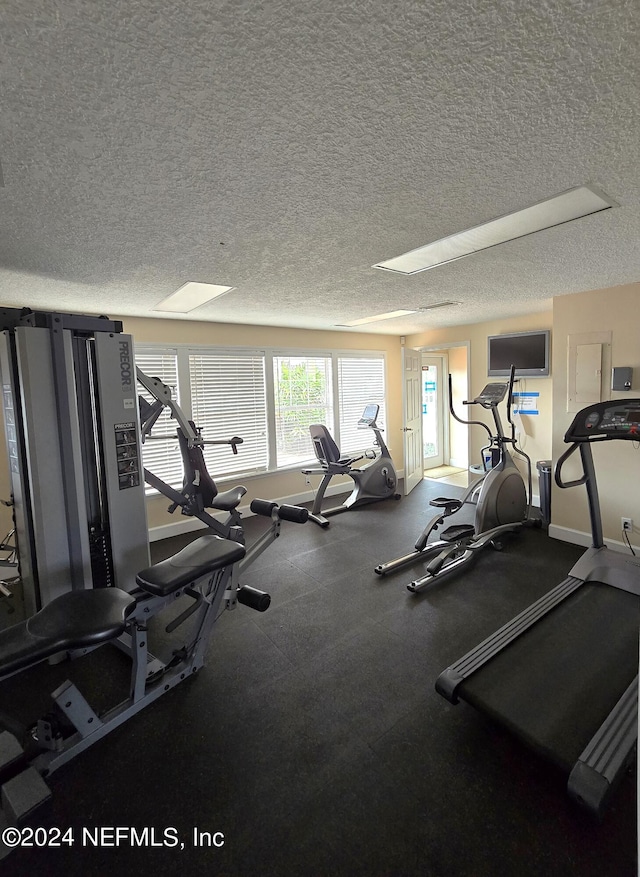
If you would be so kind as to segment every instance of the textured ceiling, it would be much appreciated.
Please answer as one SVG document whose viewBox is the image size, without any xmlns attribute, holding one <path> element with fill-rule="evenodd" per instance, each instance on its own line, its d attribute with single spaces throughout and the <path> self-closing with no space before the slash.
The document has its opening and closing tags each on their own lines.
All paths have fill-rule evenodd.
<svg viewBox="0 0 640 877">
<path fill-rule="evenodd" d="M 147 315 L 155 304 L 189 279 L 233 286 L 235 291 L 190 313 L 192 319 L 327 329 L 352 318 L 454 299 L 460 306 L 365 326 L 362 330 L 397 334 L 548 309 L 553 296 L 640 280 L 640 4 L 635 0 L 597 2 L 402 0 L 110 0 L 4 0 L 0 14 L 1 125 L 0 148 L 4 184 L 0 191 L 0 304 L 124 315 Z M 372 264 L 588 181 L 596 184 L 622 206 L 410 277 L 373 270 Z"/>
</svg>

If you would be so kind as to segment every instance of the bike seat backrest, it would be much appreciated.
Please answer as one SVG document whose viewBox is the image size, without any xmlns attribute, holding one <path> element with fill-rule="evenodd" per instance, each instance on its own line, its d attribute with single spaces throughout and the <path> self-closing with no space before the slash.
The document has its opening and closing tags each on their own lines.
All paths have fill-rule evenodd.
<svg viewBox="0 0 640 877">
<path fill-rule="evenodd" d="M 324 465 L 341 462 L 340 451 L 328 430 L 326 426 L 321 424 L 311 424 L 309 428 L 316 456 L 319 462 Z"/>
<path fill-rule="evenodd" d="M 184 478 L 184 487 L 189 486 L 199 494 L 205 508 L 211 508 L 218 491 L 214 480 L 208 472 L 204 458 L 202 447 L 198 446 L 189 447 L 187 438 L 179 427 L 177 433 L 180 449 L 183 458 Z M 189 422 L 195 433 L 195 424 L 190 420 Z"/>
</svg>

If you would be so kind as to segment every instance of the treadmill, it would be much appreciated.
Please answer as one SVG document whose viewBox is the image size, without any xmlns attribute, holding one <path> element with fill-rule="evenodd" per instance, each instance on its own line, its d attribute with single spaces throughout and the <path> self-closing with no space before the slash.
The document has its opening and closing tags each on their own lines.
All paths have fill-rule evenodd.
<svg viewBox="0 0 640 877">
<path fill-rule="evenodd" d="M 600 402 L 578 412 L 564 437 L 569 446 L 556 465 L 555 480 L 560 489 L 586 486 L 593 543 L 561 583 L 440 674 L 435 689 L 454 705 L 460 698 L 490 716 L 569 774 L 567 789 L 572 798 L 599 817 L 616 784 L 634 755 L 637 737 L 638 689 L 638 650 L 640 611 L 640 558 L 610 550 L 604 545 L 602 524 L 591 444 L 600 441 L 640 441 L 640 399 Z M 563 464 L 579 450 L 583 473 L 577 480 L 562 481 Z"/>
</svg>

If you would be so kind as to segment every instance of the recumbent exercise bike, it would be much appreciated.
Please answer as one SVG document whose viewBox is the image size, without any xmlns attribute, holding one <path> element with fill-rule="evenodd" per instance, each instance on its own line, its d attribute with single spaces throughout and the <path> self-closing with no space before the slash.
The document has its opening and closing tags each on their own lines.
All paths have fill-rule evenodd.
<svg viewBox="0 0 640 877">
<path fill-rule="evenodd" d="M 328 518 L 357 507 L 390 498 L 400 500 L 400 494 L 396 493 L 398 479 L 390 454 L 382 436 L 382 429 L 376 424 L 380 406 L 376 404 L 367 404 L 358 423 L 358 429 L 372 429 L 375 436 L 375 445 L 380 450 L 371 449 L 356 457 L 343 457 L 337 445 L 326 426 L 322 424 L 312 424 L 309 428 L 315 454 L 321 467 L 302 469 L 304 475 L 323 475 L 322 479 L 315 496 L 309 519 L 323 528 L 329 527 Z M 332 478 L 338 475 L 348 475 L 354 482 L 353 490 L 347 499 L 339 506 L 322 510 L 322 504 L 326 490 Z M 372 462 L 361 468 L 354 468 L 354 464 L 365 457 Z"/>
</svg>

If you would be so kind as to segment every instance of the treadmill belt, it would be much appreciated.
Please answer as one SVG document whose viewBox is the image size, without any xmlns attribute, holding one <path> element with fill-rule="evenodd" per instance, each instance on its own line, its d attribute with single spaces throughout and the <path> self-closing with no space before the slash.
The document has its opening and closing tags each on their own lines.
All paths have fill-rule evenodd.
<svg viewBox="0 0 640 877">
<path fill-rule="evenodd" d="M 640 601 L 637 596 L 597 582 L 587 582 L 527 631 L 460 685 L 456 692 L 459 697 L 497 720 L 564 769 L 570 771 L 585 747 L 638 672 L 638 646 L 640 615 Z"/>
</svg>

